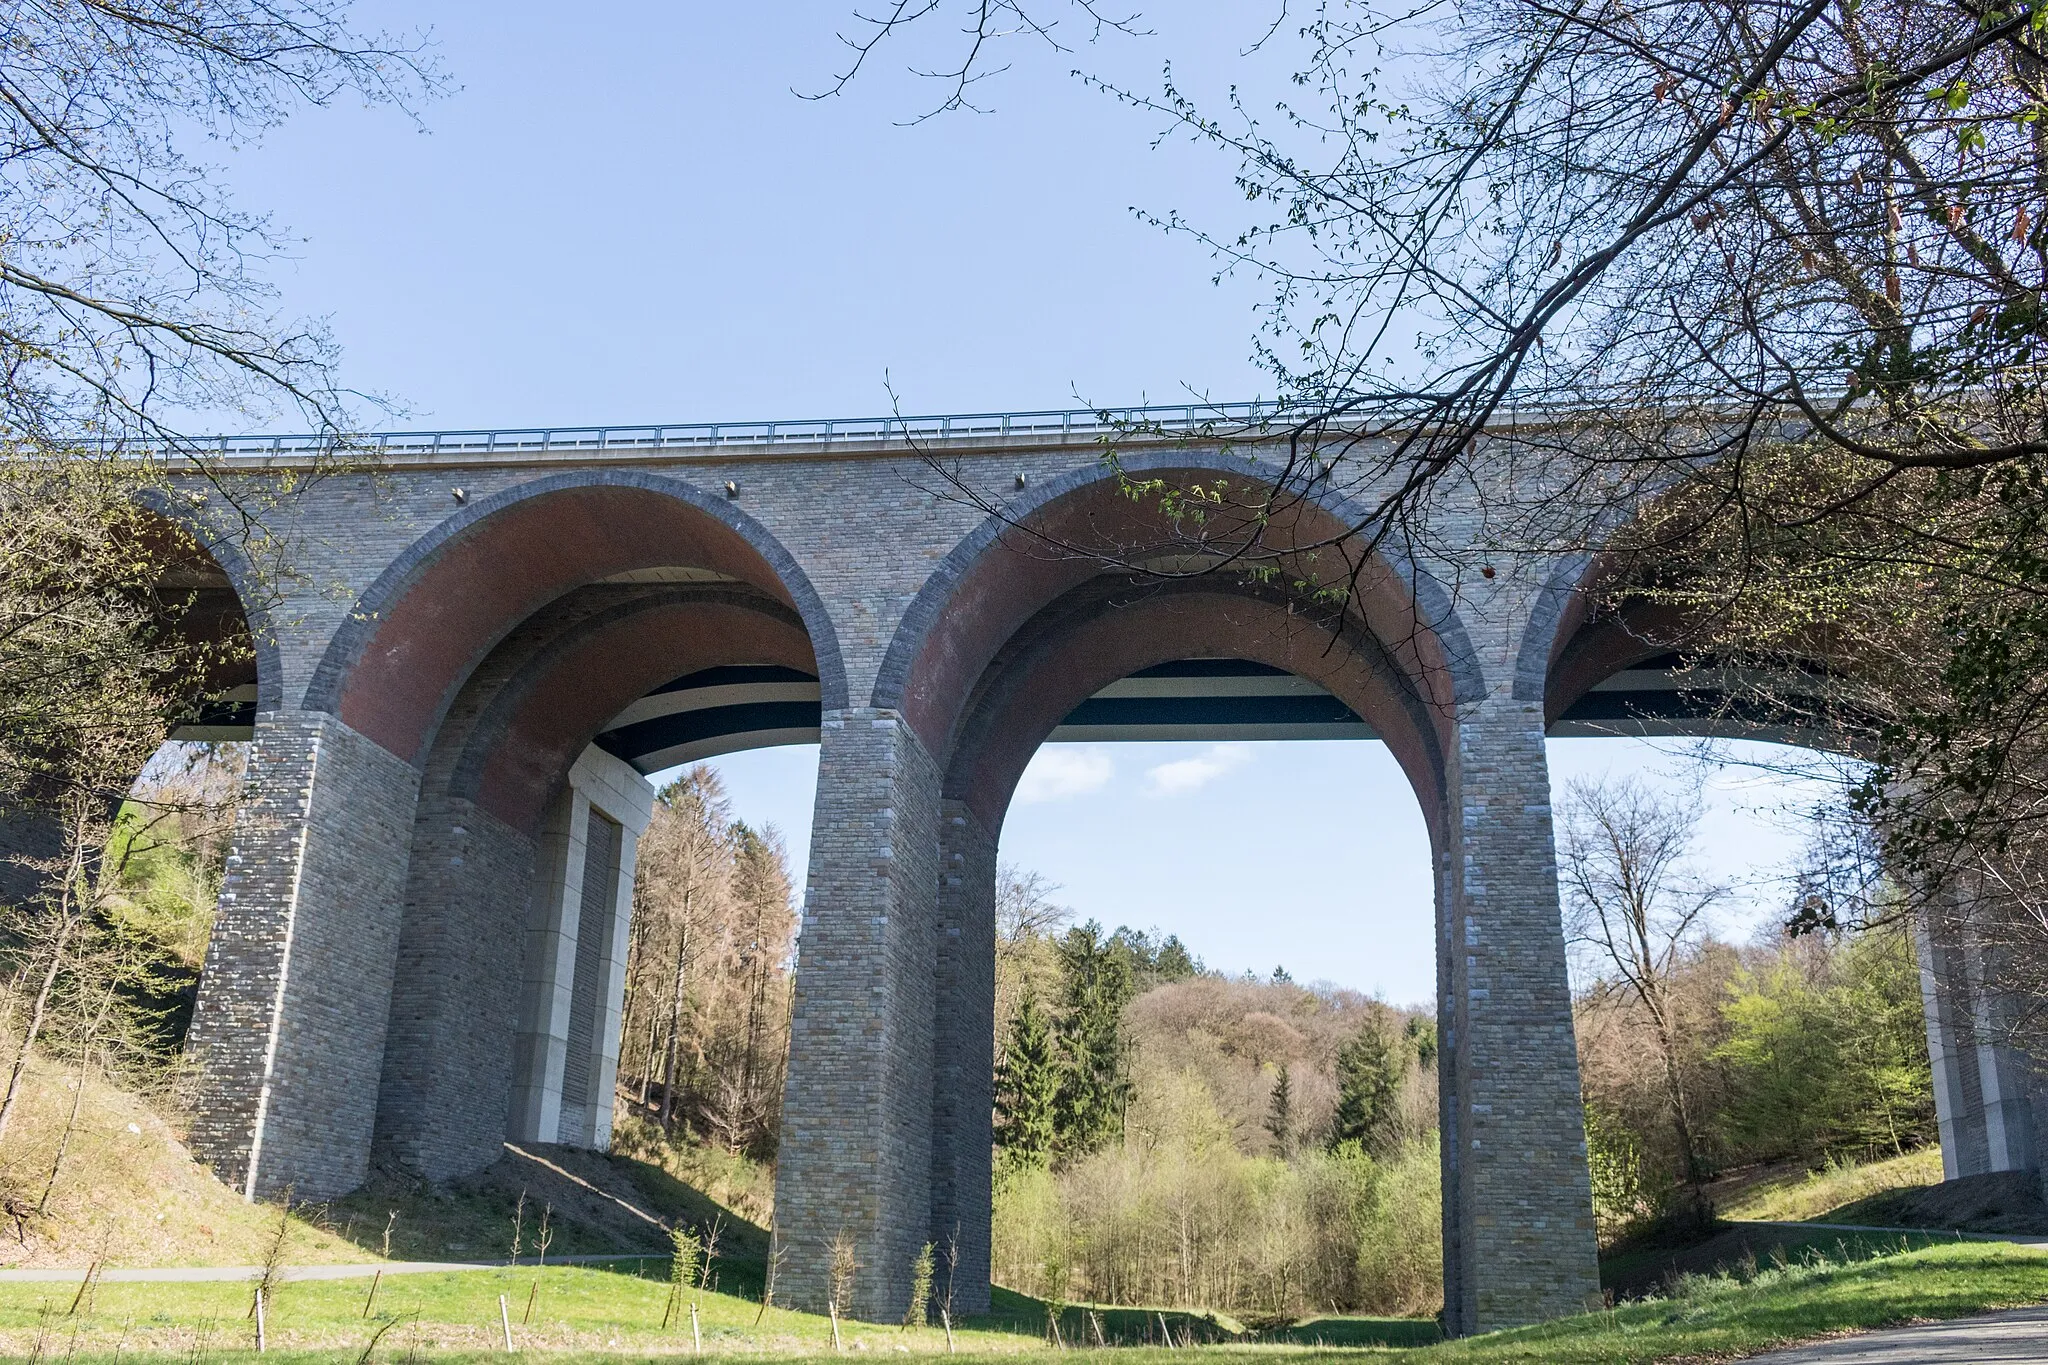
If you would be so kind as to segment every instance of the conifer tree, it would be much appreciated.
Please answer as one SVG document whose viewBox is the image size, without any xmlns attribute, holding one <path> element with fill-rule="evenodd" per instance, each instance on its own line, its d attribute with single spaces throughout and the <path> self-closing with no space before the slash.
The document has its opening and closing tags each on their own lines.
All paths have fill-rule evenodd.
<svg viewBox="0 0 2048 1365">
<path fill-rule="evenodd" d="M 1426 1069 L 1436 1063 L 1439 1047 L 1437 1028 L 1434 1021 L 1419 1016 L 1410 1018 L 1406 1026 L 1406 1036 L 1415 1053 L 1418 1066 Z"/>
<path fill-rule="evenodd" d="M 1394 1135 L 1398 1117 L 1397 1094 L 1406 1059 L 1399 1056 L 1376 1024 L 1370 1024 L 1339 1050 L 1337 1060 L 1338 1102 L 1333 1122 L 1331 1147 L 1355 1141 L 1369 1152 L 1384 1152 Z"/>
<path fill-rule="evenodd" d="M 1271 1094 L 1269 1110 L 1264 1126 L 1275 1142 L 1275 1155 L 1286 1161 L 1292 1154 L 1291 1082 L 1288 1066 L 1281 1064 Z"/>
<path fill-rule="evenodd" d="M 1059 1097 L 1062 1069 L 1049 1019 L 1028 990 L 1015 1017 L 999 1071 L 995 1133 L 997 1142 L 1014 1161 L 1041 1165 L 1050 1159 L 1058 1140 Z"/>
<path fill-rule="evenodd" d="M 1061 1030 L 1065 1065 L 1060 1098 L 1060 1145 L 1064 1151 L 1085 1152 L 1099 1149 L 1119 1133 L 1129 1089 L 1125 1065 L 1124 1012 L 1135 991 L 1129 956 L 1112 940 L 1104 940 L 1099 924 L 1092 922 L 1069 931 L 1060 941 L 1059 950 L 1065 987 L 1065 1016 Z"/>
</svg>

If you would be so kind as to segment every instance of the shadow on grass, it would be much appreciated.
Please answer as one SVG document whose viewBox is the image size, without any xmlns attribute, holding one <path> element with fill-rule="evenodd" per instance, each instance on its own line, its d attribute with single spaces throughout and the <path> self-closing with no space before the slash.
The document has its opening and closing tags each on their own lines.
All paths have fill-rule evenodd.
<svg viewBox="0 0 2048 1365">
<path fill-rule="evenodd" d="M 1254 1330 L 1226 1315 L 1163 1308 L 1066 1305 L 1058 1315 L 1059 1338 L 1067 1347 L 1188 1345 L 1193 1344 L 1276 1344 L 1310 1346 L 1423 1346 L 1442 1339 L 1435 1320 L 1326 1316 Z M 1052 1345 L 1051 1315 L 1045 1300 L 998 1287 L 992 1288 L 991 1312 L 962 1319 L 958 1325 L 1037 1339 Z"/>
<path fill-rule="evenodd" d="M 1957 1241 L 1953 1235 L 1911 1232 L 1849 1233 L 1776 1224 L 1723 1224 L 1706 1238 L 1686 1245 L 1631 1248 L 1601 1258 L 1601 1285 L 1620 1301 L 1667 1294 L 1680 1276 L 1734 1272 L 1760 1265 L 1780 1263 L 1798 1265 L 1822 1257 L 1839 1266 Z"/>
</svg>

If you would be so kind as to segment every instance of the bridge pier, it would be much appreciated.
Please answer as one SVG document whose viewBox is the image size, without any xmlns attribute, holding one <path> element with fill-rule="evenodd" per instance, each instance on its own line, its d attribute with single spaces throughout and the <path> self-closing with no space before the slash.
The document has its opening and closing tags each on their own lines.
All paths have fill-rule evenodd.
<svg viewBox="0 0 2048 1365">
<path fill-rule="evenodd" d="M 249 793 L 238 818 L 232 858 L 211 939 L 188 1045 L 203 1074 L 190 1145 L 223 1179 L 249 1197 L 264 1198 L 289 1186 L 298 1199 L 321 1199 L 357 1188 L 368 1172 L 419 774 L 413 767 L 328 714 L 274 711 L 256 718 Z"/>
<path fill-rule="evenodd" d="M 864 707 L 824 713 L 811 856 L 797 971 L 776 1194 L 777 1302 L 822 1312 L 832 1294 L 835 1258 L 850 1269 L 840 1313 L 873 1320 L 896 1320 L 907 1306 L 913 1258 L 931 1235 L 932 1123 L 940 833 L 939 772 L 921 743 L 896 712 Z"/>
<path fill-rule="evenodd" d="M 2037 1117 L 2042 1111 L 2041 1078 L 2031 1059 L 2007 1042 L 2010 1004 L 1985 988 L 1988 949 L 1971 933 L 1966 916 L 1939 908 L 1921 917 L 1915 932 L 1945 1180 L 2002 1172 L 2038 1171 L 2042 1162 Z"/>
<path fill-rule="evenodd" d="M 1552 828 L 1541 704 L 1495 696 L 1461 709 L 1449 779 L 1448 855 L 1440 930 L 1449 989 L 1441 989 L 1445 1190 L 1447 1327 L 1459 1335 L 1581 1312 L 1599 1293 L 1596 1243 Z"/>
<path fill-rule="evenodd" d="M 527 931 L 509 1132 L 512 1141 L 555 1142 L 604 1150 L 610 1140 L 638 840 L 651 820 L 653 791 L 630 766 L 594 747 L 584 752 L 549 812 L 537 852 L 534 896 Z"/>
<path fill-rule="evenodd" d="M 936 1289 L 941 1296 L 952 1290 L 952 1311 L 957 1314 L 984 1312 L 988 1309 L 991 1250 L 995 972 L 997 841 L 964 802 L 948 800 L 942 806 L 938 955 L 934 1026 L 935 1065 L 931 1109 L 933 1132 L 930 1239 L 937 1249 Z"/>
</svg>

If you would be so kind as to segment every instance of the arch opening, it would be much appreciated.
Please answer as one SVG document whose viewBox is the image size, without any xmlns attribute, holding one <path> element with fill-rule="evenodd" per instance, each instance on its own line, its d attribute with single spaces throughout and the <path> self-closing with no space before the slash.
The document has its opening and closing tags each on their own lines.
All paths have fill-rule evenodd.
<svg viewBox="0 0 2048 1365">
<path fill-rule="evenodd" d="M 496 1162 L 508 1140 L 604 1148 L 609 1140 L 638 836 L 648 827 L 655 793 L 644 777 L 675 749 L 795 742 L 815 735 L 820 701 L 844 697 L 843 674 L 823 607 L 787 551 L 741 510 L 671 477 L 594 469 L 535 480 L 470 502 L 400 556 L 358 600 L 311 674 L 300 709 L 257 727 L 269 770 L 289 779 L 285 756 L 304 751 L 315 764 L 303 819 L 341 822 L 308 848 L 333 862 L 302 874 L 300 917 L 343 937 L 312 948 L 335 958 L 311 984 L 332 997 L 347 1037 L 287 1034 L 280 1051 L 313 1053 L 342 1112 L 319 1116 L 271 1110 L 220 1140 L 253 1193 L 296 1183 L 302 1192 L 340 1192 L 362 1183 L 373 1163 L 440 1181 Z"/>
<path fill-rule="evenodd" d="M 1179 527 L 1164 527 L 1098 470 L 1032 490 L 1029 502 L 963 540 L 912 605 L 881 666 L 873 697 L 878 716 L 897 715 L 935 767 L 940 874 L 928 1206 L 898 1236 L 958 1236 L 964 1282 L 987 1283 L 995 1033 L 994 958 L 998 844 L 1025 769 L 1044 743 L 1198 740 L 1235 745 L 1284 737 L 1383 741 L 1416 799 L 1427 888 L 1435 889 L 1455 704 L 1475 686 L 1457 616 L 1417 569 L 1377 557 L 1358 565 L 1315 545 L 1341 535 L 1346 509 L 1309 501 L 1292 504 L 1269 542 L 1303 548 L 1276 554 L 1274 574 L 1211 573 L 1163 580 L 1125 566 L 1138 557 L 1170 568 L 1202 555 Z M 1140 472 L 1258 477 L 1254 466 L 1222 456 L 1206 465 L 1179 451 Z M 1149 543 L 1159 555 L 1133 554 L 1130 547 Z"/>
</svg>

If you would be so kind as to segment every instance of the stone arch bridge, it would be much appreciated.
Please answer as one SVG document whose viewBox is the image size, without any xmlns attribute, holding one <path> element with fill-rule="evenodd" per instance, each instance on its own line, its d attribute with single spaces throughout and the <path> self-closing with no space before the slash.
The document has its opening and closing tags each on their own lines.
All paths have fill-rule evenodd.
<svg viewBox="0 0 2048 1365">
<path fill-rule="evenodd" d="M 1548 734 L 1744 732 L 1698 669 L 1679 681 L 1669 647 L 1584 609 L 1580 561 L 1505 564 L 1486 576 L 1381 557 L 1340 610 L 1220 575 L 1150 584 L 1006 527 L 1022 522 L 1065 542 L 1140 543 L 1155 530 L 1106 469 L 1098 414 L 1052 413 L 975 418 L 382 437 L 374 467 L 302 479 L 273 517 L 293 575 L 258 588 L 224 542 L 202 587 L 247 618 L 256 662 L 206 700 L 187 735 L 253 738 L 252 774 L 190 1036 L 206 1077 L 193 1148 L 246 1194 L 337 1195 L 364 1181 L 374 1159 L 442 1180 L 488 1165 L 508 1138 L 605 1146 L 609 1136 L 635 838 L 650 818 L 649 771 L 753 745 L 821 742 L 777 1189 L 781 1298 L 822 1307 L 830 1243 L 850 1236 L 862 1267 L 854 1309 L 869 1317 L 901 1314 L 918 1245 L 958 1236 L 958 1306 L 986 1302 L 990 1197 L 994 886 L 997 838 L 1023 766 L 1047 738 L 1353 737 L 1387 744 L 1415 789 L 1435 856 L 1447 1300 L 1454 1330 L 1481 1330 L 1579 1310 L 1599 1289 L 1543 741 Z M 1966 955 L 1924 945 L 1943 1134 L 1951 1175 L 2034 1165 L 2026 1081 L 2016 1058 L 1957 1032 L 1975 1007 Z M 1117 438 L 1125 469 L 1257 482 L 1278 459 L 1256 439 L 1218 440 L 1261 414 L 1236 408 L 1133 413 L 1164 434 Z M 257 481 L 318 460 L 308 441 L 223 441 L 229 476 Z M 1279 531 L 1309 540 L 1343 525 L 1370 491 L 1322 485 Z M 1344 811 L 1303 813 L 1302 840 L 1344 846 Z M 934 460 L 983 493 L 979 506 L 936 476 Z"/>
</svg>

